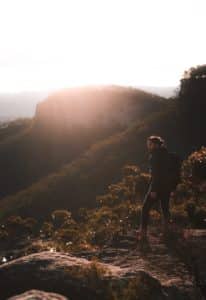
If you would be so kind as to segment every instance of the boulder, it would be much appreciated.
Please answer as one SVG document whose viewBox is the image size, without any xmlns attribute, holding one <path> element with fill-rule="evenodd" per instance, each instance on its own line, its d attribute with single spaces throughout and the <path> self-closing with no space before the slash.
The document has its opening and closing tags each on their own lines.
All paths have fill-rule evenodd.
<svg viewBox="0 0 206 300">
<path fill-rule="evenodd" d="M 107 264 L 94 263 L 86 259 L 70 256 L 65 253 L 45 251 L 46 252 L 37 253 L 22 257 L 4 264 L 0 266 L 0 294 L 2 300 L 22 292 L 32 289 L 43 290 L 49 292 L 56 292 L 68 297 L 71 295 L 71 299 L 91 299 L 95 299 L 103 286 L 102 282 L 107 281 L 106 278 L 110 278 L 112 277 L 118 279 L 123 276 L 123 272 L 120 267 L 118 267 Z"/>
<path fill-rule="evenodd" d="M 186 286 L 181 290 L 179 282 L 174 282 L 168 284 L 164 284 L 146 268 L 141 268 L 141 258 L 134 255 L 136 253 L 131 253 L 132 263 L 130 260 L 128 254 L 125 258 L 128 264 L 123 263 L 119 266 L 112 264 L 90 261 L 85 258 L 76 257 L 60 252 L 56 252 L 44 251 L 19 258 L 4 264 L 0 266 L 0 290 L 1 300 L 7 299 L 15 295 L 31 290 L 38 290 L 47 292 L 60 294 L 72 300 L 104 300 L 115 299 L 122 300 L 126 299 L 149 300 L 171 300 L 176 299 L 181 300 L 198 299 L 185 290 Z M 150 261 L 150 270 L 152 266 Z"/>
<path fill-rule="evenodd" d="M 8 300 L 42 300 L 69 300 L 69 299 L 61 295 L 54 293 L 48 293 L 43 291 L 35 290 L 31 290 L 21 294 L 17 295 L 10 298 Z"/>
<path fill-rule="evenodd" d="M 121 297 L 124 297 L 124 293 L 130 293 L 132 290 L 134 294 L 137 289 L 140 295 L 142 295 L 139 299 L 143 299 L 146 294 L 147 299 L 154 299 L 163 300 L 165 299 L 160 282 L 145 272 L 141 270 L 134 273 L 127 268 L 123 268 L 109 264 L 99 263 L 85 259 L 71 256 L 64 253 L 44 251 L 46 252 L 37 253 L 22 257 L 4 264 L 0 266 L 0 283 L 1 281 L 0 291 L 1 299 L 6 299 L 14 295 L 33 289 L 58 293 L 75 300 L 110 299 L 110 296 L 113 295 L 113 290 L 120 292 Z"/>
<path fill-rule="evenodd" d="M 194 275 L 196 286 L 200 288 L 206 300 L 206 254 L 205 256 L 206 250 L 206 229 L 187 229 L 189 230 L 184 230 L 183 234 L 183 238 L 182 240 L 178 245 L 178 250 L 180 254 L 185 261 L 191 269 Z"/>
</svg>

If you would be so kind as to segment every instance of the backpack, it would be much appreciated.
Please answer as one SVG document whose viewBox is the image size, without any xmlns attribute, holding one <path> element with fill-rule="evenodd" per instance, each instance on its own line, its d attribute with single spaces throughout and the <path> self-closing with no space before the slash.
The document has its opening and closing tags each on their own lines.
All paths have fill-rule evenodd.
<svg viewBox="0 0 206 300">
<path fill-rule="evenodd" d="M 172 152 L 168 152 L 168 171 L 169 185 L 173 191 L 180 182 L 181 178 L 181 170 L 182 160 L 177 153 Z"/>
</svg>

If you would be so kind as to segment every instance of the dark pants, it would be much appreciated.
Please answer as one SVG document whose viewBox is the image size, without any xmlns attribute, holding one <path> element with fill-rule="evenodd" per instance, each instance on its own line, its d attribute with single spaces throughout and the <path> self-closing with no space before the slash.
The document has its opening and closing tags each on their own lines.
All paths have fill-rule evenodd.
<svg viewBox="0 0 206 300">
<path fill-rule="evenodd" d="M 171 190 L 163 188 L 161 191 L 157 192 L 157 194 L 156 198 L 151 198 L 150 194 L 151 192 L 151 186 L 149 186 L 149 188 L 145 196 L 143 203 L 142 211 L 141 216 L 141 229 L 146 231 L 149 219 L 149 215 L 150 211 L 154 205 L 160 202 L 161 206 L 161 208 L 165 224 L 167 224 L 170 218 L 169 206 L 169 202 Z"/>
</svg>

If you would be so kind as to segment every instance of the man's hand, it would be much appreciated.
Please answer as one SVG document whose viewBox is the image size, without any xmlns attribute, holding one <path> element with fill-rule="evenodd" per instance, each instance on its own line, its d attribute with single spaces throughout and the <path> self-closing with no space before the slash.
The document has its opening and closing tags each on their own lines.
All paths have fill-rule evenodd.
<svg viewBox="0 0 206 300">
<path fill-rule="evenodd" d="M 152 199 L 155 199 L 157 197 L 157 193 L 155 192 L 151 192 L 150 195 Z"/>
</svg>

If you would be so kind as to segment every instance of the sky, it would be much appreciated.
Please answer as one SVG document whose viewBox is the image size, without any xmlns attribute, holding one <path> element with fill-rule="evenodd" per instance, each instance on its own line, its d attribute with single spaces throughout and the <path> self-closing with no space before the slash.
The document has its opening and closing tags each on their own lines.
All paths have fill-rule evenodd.
<svg viewBox="0 0 206 300">
<path fill-rule="evenodd" d="M 205 37 L 206 21 L 205 15 L 206 7 L 206 0 L 54 0 L 0 0 L 0 92 L 12 92 L 44 90 L 94 84 L 113 84 L 135 86 L 177 86 L 184 71 L 190 67 L 206 63 L 206 41 Z"/>
</svg>

